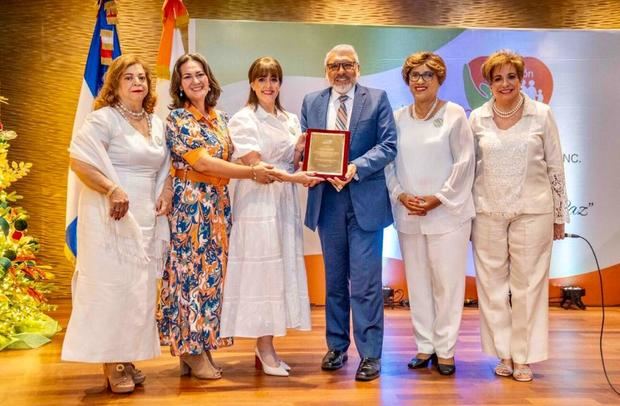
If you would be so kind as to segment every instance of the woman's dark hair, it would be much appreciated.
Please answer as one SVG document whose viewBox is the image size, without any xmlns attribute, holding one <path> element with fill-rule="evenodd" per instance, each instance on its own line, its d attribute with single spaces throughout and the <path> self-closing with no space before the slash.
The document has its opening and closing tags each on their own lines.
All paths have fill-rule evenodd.
<svg viewBox="0 0 620 406">
<path fill-rule="evenodd" d="M 181 67 L 186 63 L 190 61 L 198 62 L 202 67 L 208 79 L 209 85 L 209 90 L 205 98 L 206 107 L 212 108 L 215 107 L 220 96 L 221 92 L 221 88 L 210 68 L 207 62 L 202 55 L 195 53 L 191 54 L 186 54 L 182 56 L 176 61 L 172 74 L 170 88 L 170 95 L 172 99 L 172 104 L 168 107 L 171 109 L 184 107 L 189 101 L 186 94 L 182 92 L 181 81 L 182 83 Z"/>
</svg>

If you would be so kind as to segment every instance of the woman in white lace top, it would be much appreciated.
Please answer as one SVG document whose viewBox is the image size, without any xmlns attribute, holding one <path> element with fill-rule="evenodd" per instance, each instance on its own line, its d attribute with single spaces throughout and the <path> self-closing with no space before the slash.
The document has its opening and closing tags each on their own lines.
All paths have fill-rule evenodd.
<svg viewBox="0 0 620 406">
<path fill-rule="evenodd" d="M 476 144 L 476 175 L 473 192 L 477 215 L 473 225 L 472 234 L 481 320 L 481 334 L 483 350 L 500 358 L 494 372 L 501 376 L 512 376 L 519 381 L 530 381 L 534 376 L 528 364 L 547 359 L 548 311 L 548 278 L 553 240 L 564 238 L 564 223 L 568 222 L 567 203 L 562 154 L 557 126 L 549 106 L 531 99 L 520 91 L 524 72 L 524 59 L 511 51 L 498 51 L 489 57 L 482 66 L 483 76 L 489 82 L 493 98 L 471 113 L 470 120 Z"/>
<path fill-rule="evenodd" d="M 438 98 L 438 91 L 446 76 L 446 66 L 441 56 L 428 52 L 420 52 L 407 57 L 402 70 L 403 81 L 407 82 L 415 103 L 395 111 L 398 153 L 394 161 L 386 167 L 386 179 L 392 203 L 392 209 L 406 272 L 409 295 L 412 306 L 412 316 L 418 353 L 407 365 L 412 369 L 425 368 L 432 358 L 441 374 L 450 375 L 455 372 L 454 357 L 464 300 L 466 261 L 472 218 L 475 214 L 471 190 L 474 176 L 475 161 L 473 137 L 462 106 Z"/>
</svg>

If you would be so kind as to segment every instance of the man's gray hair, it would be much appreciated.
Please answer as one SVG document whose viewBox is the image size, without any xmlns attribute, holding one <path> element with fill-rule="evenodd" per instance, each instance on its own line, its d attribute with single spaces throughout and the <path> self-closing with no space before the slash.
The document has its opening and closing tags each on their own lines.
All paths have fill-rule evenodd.
<svg viewBox="0 0 620 406">
<path fill-rule="evenodd" d="M 354 57 L 356 63 L 359 65 L 359 58 L 357 53 L 355 49 L 352 45 L 346 44 L 340 44 L 335 46 L 330 50 L 327 53 L 324 60 L 324 66 L 327 66 L 327 63 L 331 54 L 343 52 L 352 53 Z"/>
</svg>

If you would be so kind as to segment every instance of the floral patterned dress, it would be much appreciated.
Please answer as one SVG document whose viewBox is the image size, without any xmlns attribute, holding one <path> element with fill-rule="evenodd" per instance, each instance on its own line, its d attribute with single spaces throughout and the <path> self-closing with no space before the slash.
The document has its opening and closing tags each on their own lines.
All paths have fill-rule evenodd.
<svg viewBox="0 0 620 406">
<path fill-rule="evenodd" d="M 231 224 L 231 212 L 226 179 L 213 177 L 213 182 L 199 182 L 174 176 L 173 181 L 173 208 L 169 217 L 171 232 L 171 250 L 163 275 L 160 302 L 160 313 L 158 319 L 161 345 L 169 345 L 172 355 L 190 354 L 197 355 L 204 351 L 232 345 L 232 338 L 220 337 L 221 294 L 228 253 L 228 241 Z M 204 116 L 192 106 L 171 111 L 166 124 L 166 140 L 171 152 L 172 164 L 175 169 L 189 169 L 203 151 L 214 157 L 229 160 L 232 154 L 232 144 L 228 134 L 227 121 L 223 114 L 211 108 L 208 118 Z"/>
</svg>

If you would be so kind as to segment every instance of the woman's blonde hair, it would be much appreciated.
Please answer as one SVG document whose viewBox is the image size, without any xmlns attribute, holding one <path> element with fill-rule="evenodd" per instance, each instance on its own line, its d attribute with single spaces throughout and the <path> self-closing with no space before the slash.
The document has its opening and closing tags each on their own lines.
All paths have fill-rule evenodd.
<svg viewBox="0 0 620 406">
<path fill-rule="evenodd" d="M 413 53 L 405 60 L 401 72 L 404 82 L 408 85 L 409 83 L 411 71 L 421 65 L 426 64 L 437 76 L 439 85 L 442 85 L 445 80 L 447 73 L 447 68 L 443 59 L 437 54 L 427 51 Z"/>
<path fill-rule="evenodd" d="M 505 49 L 497 51 L 489 56 L 482 65 L 481 69 L 483 76 L 488 83 L 491 83 L 494 69 L 507 64 L 510 64 L 515 67 L 519 81 L 523 81 L 525 65 L 523 57 L 511 50 Z"/>
<path fill-rule="evenodd" d="M 147 83 L 147 93 L 141 104 L 147 113 L 153 113 L 157 99 L 151 73 L 148 67 L 141 58 L 132 54 L 123 54 L 115 59 L 110 65 L 104 77 L 104 82 L 94 102 L 94 110 L 109 106 L 113 106 L 119 102 L 118 91 L 121 78 L 126 69 L 137 64 L 141 66 L 145 72 Z"/>
</svg>

